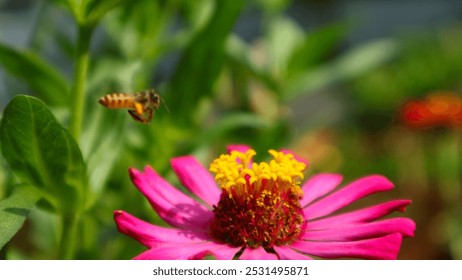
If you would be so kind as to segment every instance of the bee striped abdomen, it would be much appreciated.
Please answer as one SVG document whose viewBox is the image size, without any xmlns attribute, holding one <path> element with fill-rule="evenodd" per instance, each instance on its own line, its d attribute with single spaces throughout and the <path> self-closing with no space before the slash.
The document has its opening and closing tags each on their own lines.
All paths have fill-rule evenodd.
<svg viewBox="0 0 462 280">
<path fill-rule="evenodd" d="M 100 104 L 108 108 L 116 109 L 120 109 L 123 108 L 130 109 L 134 107 L 134 98 L 132 95 L 121 93 L 111 93 L 113 94 L 108 94 L 100 98 L 98 101 Z"/>
</svg>

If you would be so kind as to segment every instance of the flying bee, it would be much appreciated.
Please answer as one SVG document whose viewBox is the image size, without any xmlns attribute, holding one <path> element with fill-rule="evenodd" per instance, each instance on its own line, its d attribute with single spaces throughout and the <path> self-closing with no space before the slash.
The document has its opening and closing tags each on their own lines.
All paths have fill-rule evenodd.
<svg viewBox="0 0 462 280">
<path fill-rule="evenodd" d="M 160 105 L 161 99 L 159 95 L 155 89 L 148 90 L 137 92 L 132 94 L 122 93 L 114 93 L 108 94 L 102 97 L 97 101 L 104 106 L 111 109 L 128 109 L 128 112 L 132 118 L 136 121 L 148 124 L 154 116 L 154 112 L 158 109 Z"/>
</svg>

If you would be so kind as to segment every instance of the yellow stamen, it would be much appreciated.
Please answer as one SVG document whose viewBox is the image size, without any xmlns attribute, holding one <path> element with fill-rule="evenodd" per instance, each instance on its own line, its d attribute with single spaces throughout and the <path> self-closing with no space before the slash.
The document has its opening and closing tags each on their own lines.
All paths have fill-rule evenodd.
<svg viewBox="0 0 462 280">
<path fill-rule="evenodd" d="M 306 164 L 300 161 L 296 160 L 292 154 L 286 154 L 273 150 L 269 151 L 273 158 L 269 164 L 265 162 L 259 163 L 251 163 L 253 156 L 257 154 L 254 150 L 250 149 L 244 153 L 237 151 L 233 151 L 229 154 L 223 155 L 213 161 L 210 166 L 210 171 L 215 173 L 215 180 L 219 183 L 221 188 L 228 190 L 232 187 L 238 193 L 247 193 L 248 186 L 251 185 L 258 189 L 264 184 L 273 186 L 276 185 L 280 187 L 294 187 L 299 188 L 300 179 L 303 179 L 303 172 L 306 168 Z M 301 193 L 301 190 L 293 190 L 297 193 Z M 277 182 L 284 183 L 279 185 Z"/>
</svg>

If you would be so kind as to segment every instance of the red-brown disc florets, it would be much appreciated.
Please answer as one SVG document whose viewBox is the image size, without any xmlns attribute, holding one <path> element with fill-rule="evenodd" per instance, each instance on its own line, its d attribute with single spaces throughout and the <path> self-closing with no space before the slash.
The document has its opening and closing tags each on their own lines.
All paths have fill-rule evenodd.
<svg viewBox="0 0 462 280">
<path fill-rule="evenodd" d="M 306 168 L 306 164 L 295 159 L 292 154 L 286 154 L 272 150 L 270 152 L 274 159 L 267 163 L 250 163 L 255 151 L 249 150 L 245 153 L 234 151 L 229 155 L 223 155 L 211 164 L 210 170 L 216 174 L 215 178 L 223 190 L 218 205 L 214 207 L 215 217 L 211 224 L 210 230 L 213 237 L 228 244 L 235 246 L 245 246 L 253 248 L 262 247 L 266 249 L 285 244 L 289 244 L 299 238 L 307 225 L 299 201 L 303 194 L 298 183 L 303 177 L 302 171 Z"/>
</svg>

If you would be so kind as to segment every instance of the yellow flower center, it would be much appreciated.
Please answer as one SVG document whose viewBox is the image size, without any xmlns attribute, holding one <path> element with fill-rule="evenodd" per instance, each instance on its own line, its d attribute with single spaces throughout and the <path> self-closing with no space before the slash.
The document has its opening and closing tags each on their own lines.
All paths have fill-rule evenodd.
<svg viewBox="0 0 462 280">
<path fill-rule="evenodd" d="M 298 160 L 291 154 L 279 152 L 273 150 L 269 151 L 273 158 L 270 162 L 252 163 L 252 159 L 256 152 L 250 148 L 244 153 L 232 150 L 231 154 L 222 155 L 211 163 L 209 170 L 216 174 L 215 179 L 223 191 L 218 205 L 214 206 L 215 217 L 211 224 L 211 233 L 216 239 L 235 246 L 248 246 L 254 248 L 261 246 L 268 250 L 273 246 L 291 243 L 302 234 L 306 224 L 299 201 L 303 194 L 299 183 L 303 178 L 303 172 L 306 168 L 306 164 Z"/>
</svg>

